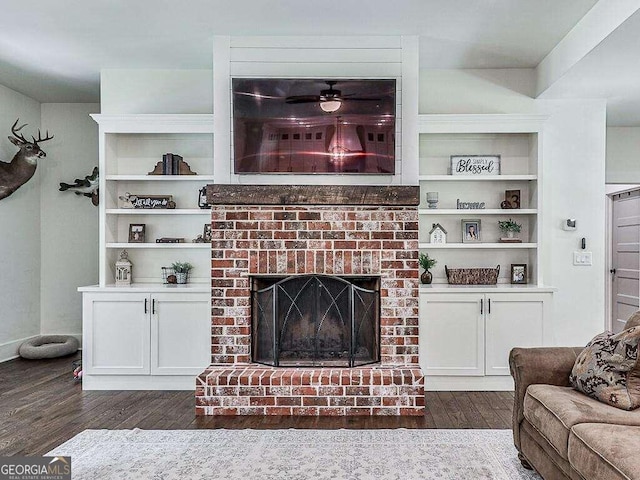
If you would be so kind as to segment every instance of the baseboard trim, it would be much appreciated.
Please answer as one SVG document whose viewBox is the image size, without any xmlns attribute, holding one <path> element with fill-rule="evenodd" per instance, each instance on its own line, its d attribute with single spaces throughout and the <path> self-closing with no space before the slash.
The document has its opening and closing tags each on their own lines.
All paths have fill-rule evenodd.
<svg viewBox="0 0 640 480">
<path fill-rule="evenodd" d="M 0 344 L 0 363 L 12 360 L 19 357 L 18 351 L 21 344 L 26 341 L 34 338 L 40 335 L 34 335 L 26 337 Z"/>
<path fill-rule="evenodd" d="M 160 375 L 156 376 L 152 375 L 91 375 L 83 374 L 82 383 L 83 390 L 170 390 L 191 391 L 196 389 L 196 379 L 197 375 Z"/>
<path fill-rule="evenodd" d="M 425 376 L 425 391 L 514 391 L 514 384 L 511 376 Z"/>
</svg>

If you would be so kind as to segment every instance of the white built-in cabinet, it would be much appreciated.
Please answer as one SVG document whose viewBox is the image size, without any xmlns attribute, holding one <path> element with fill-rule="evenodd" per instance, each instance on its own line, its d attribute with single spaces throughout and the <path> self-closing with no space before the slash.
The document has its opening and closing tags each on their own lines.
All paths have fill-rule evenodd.
<svg viewBox="0 0 640 480">
<path fill-rule="evenodd" d="M 421 366 L 426 376 L 509 376 L 508 355 L 513 347 L 536 347 L 549 343 L 549 325 L 552 294 L 548 292 L 492 292 L 488 293 L 476 292 L 462 293 L 453 291 L 444 293 L 420 293 L 420 326 Z"/>
<path fill-rule="evenodd" d="M 99 285 L 79 288 L 83 295 L 83 389 L 195 389 L 195 376 L 210 364 L 211 335 L 210 280 L 211 243 L 192 243 L 210 221 L 210 210 L 198 208 L 199 189 L 213 182 L 213 115 L 91 115 L 99 126 L 99 168 L 100 172 L 99 239 Z M 123 198 L 127 193 L 149 195 L 172 195 L 177 208 L 152 210 L 127 208 Z M 197 175 L 148 175 L 166 152 L 181 155 Z M 179 261 L 194 264 L 189 284 L 179 286 L 163 284 L 162 268 Z M 131 287 L 114 286 L 114 264 L 124 248 L 133 264 Z M 129 224 L 145 224 L 145 243 L 129 243 Z M 185 243 L 155 243 L 159 237 L 183 237 Z"/>
<path fill-rule="evenodd" d="M 543 202 L 545 187 L 542 152 L 545 116 L 537 115 L 420 115 L 418 124 L 419 136 L 420 229 L 419 249 L 439 262 L 433 270 L 433 284 L 420 287 L 420 350 L 421 366 L 426 376 L 426 388 L 432 390 L 464 390 L 509 389 L 513 388 L 508 365 L 508 353 L 514 346 L 531 347 L 552 344 L 551 314 L 554 289 L 545 284 L 543 232 L 545 206 Z M 450 155 L 475 155 L 501 155 L 501 174 L 488 176 L 455 176 L 450 174 Z M 493 268 L 500 265 L 498 284 L 494 286 L 457 286 L 447 284 L 444 266 L 451 268 Z M 501 243 L 498 221 L 511 218 L 522 225 L 521 243 Z M 481 239 L 479 243 L 462 242 L 462 219 L 478 219 L 481 223 Z M 527 264 L 527 285 L 514 285 L 510 282 L 510 264 Z M 521 190 L 521 209 L 500 209 L 506 190 Z M 445 244 L 431 244 L 429 234 L 434 223 L 439 223 L 448 232 Z M 458 199 L 462 202 L 485 202 L 485 209 L 456 209 Z M 426 192 L 438 192 L 438 209 L 427 209 Z"/>
<path fill-rule="evenodd" d="M 122 292 L 122 288 L 115 287 L 116 292 L 104 292 L 89 287 L 83 294 L 83 385 L 88 389 L 194 389 L 196 376 L 210 364 L 210 294 L 180 291 L 159 293 L 143 292 Z"/>
</svg>

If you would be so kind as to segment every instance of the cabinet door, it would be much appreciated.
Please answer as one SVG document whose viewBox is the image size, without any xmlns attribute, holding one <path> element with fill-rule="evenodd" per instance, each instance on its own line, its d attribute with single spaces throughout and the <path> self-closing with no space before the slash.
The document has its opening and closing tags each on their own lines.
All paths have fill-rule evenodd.
<svg viewBox="0 0 640 480">
<path fill-rule="evenodd" d="M 421 366 L 426 375 L 446 375 L 479 376 L 484 375 L 484 320 L 481 308 L 482 294 L 420 294 L 420 358 Z"/>
<path fill-rule="evenodd" d="M 486 327 L 486 375 L 509 375 L 508 354 L 513 347 L 536 347 L 544 345 L 545 331 L 545 322 L 549 320 L 550 294 L 528 293 L 506 293 L 502 294 L 487 294 Z"/>
<path fill-rule="evenodd" d="M 87 374 L 150 374 L 150 316 L 145 311 L 148 301 L 148 294 L 124 293 L 84 293 L 83 298 L 83 367 Z"/>
<path fill-rule="evenodd" d="M 211 326 L 210 295 L 193 293 L 165 293 L 152 295 L 151 356 L 151 372 L 155 375 L 198 375 L 211 363 Z"/>
</svg>

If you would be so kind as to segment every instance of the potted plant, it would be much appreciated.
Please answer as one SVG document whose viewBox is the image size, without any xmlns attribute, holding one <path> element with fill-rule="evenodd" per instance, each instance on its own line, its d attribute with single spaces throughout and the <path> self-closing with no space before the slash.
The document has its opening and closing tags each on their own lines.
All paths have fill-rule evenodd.
<svg viewBox="0 0 640 480">
<path fill-rule="evenodd" d="M 186 284 L 188 279 L 188 275 L 190 271 L 193 267 L 190 263 L 186 262 L 174 262 L 171 266 L 176 276 L 177 282 L 179 284 Z"/>
<path fill-rule="evenodd" d="M 428 254 L 421 253 L 419 256 L 419 264 L 425 271 L 421 274 L 420 279 L 423 284 L 432 284 L 432 274 L 429 270 L 434 267 L 438 262 L 434 259 L 430 258 Z"/>
<path fill-rule="evenodd" d="M 498 221 L 499 228 L 502 233 L 507 235 L 507 238 L 514 238 L 516 233 L 521 233 L 522 225 L 517 223 L 511 219 L 504 221 Z"/>
</svg>

